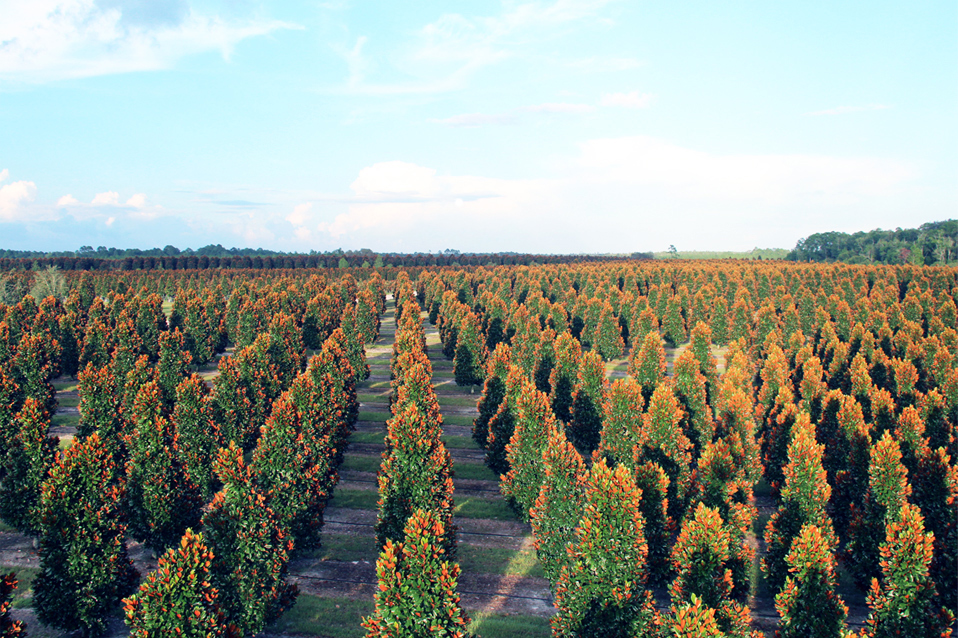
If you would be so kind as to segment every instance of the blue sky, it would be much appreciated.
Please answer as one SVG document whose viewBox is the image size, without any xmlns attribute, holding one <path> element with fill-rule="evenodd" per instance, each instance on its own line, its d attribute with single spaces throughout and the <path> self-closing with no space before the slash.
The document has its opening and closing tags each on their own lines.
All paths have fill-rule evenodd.
<svg viewBox="0 0 958 638">
<path fill-rule="evenodd" d="M 0 248 L 65 250 L 82 245 L 128 247 L 227 245 L 295 250 L 370 249 L 381 251 L 633 252 L 668 248 L 745 250 L 754 247 L 791 247 L 802 237 L 817 231 L 905 227 L 958 216 L 958 6 L 953 2 L 648 2 L 585 0 L 529 2 L 212 2 L 132 0 L 0 0 Z"/>
</svg>

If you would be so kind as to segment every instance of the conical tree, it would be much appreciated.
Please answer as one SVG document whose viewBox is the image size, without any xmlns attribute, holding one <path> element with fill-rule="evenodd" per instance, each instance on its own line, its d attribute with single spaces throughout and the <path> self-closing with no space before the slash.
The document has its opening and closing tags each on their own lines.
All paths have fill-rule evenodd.
<svg viewBox="0 0 958 638">
<path fill-rule="evenodd" d="M 609 384 L 605 377 L 605 368 L 600 357 L 595 352 L 587 352 L 581 358 L 573 397 L 572 420 L 566 432 L 569 438 L 583 454 L 590 454 L 598 447 L 602 428 L 602 409 Z"/>
<path fill-rule="evenodd" d="M 24 534 L 35 535 L 39 532 L 38 510 L 42 484 L 55 462 L 59 439 L 46 435 L 50 422 L 38 402 L 32 398 L 27 400 L 14 421 L 19 430 L 8 446 L 5 458 L 0 456 L 0 519 Z"/>
<path fill-rule="evenodd" d="M 835 592 L 836 583 L 834 551 L 835 547 L 835 536 L 829 531 L 824 532 L 814 524 L 805 524 L 794 540 L 786 560 L 790 572 L 782 590 L 775 598 L 776 608 L 782 618 L 777 635 L 783 638 L 851 638 L 851 632 L 845 629 L 845 621 L 848 611 L 842 600 Z"/>
<path fill-rule="evenodd" d="M 400 542 L 409 519 L 417 508 L 432 511 L 440 518 L 445 534 L 440 543 L 448 559 L 455 557 L 456 529 L 452 523 L 454 507 L 451 457 L 440 439 L 442 425 L 425 419 L 415 403 L 401 399 L 397 403 L 397 412 L 387 423 L 386 448 L 378 478 L 379 488 L 379 512 L 375 530 L 380 547 L 384 548 L 388 540 Z"/>
<path fill-rule="evenodd" d="M 40 572 L 34 583 L 34 607 L 41 623 L 67 630 L 82 630 L 86 636 L 101 635 L 105 630 L 110 616 L 123 598 L 133 591 L 138 575 L 127 555 L 124 537 L 126 526 L 121 505 L 124 493 L 123 483 L 115 480 L 119 474 L 109 450 L 94 432 L 88 437 L 75 443 L 61 455 L 43 485 L 39 510 L 40 531 L 39 546 Z"/>
<path fill-rule="evenodd" d="M 670 517 L 676 521 L 681 519 L 688 501 L 692 485 L 691 462 L 691 443 L 681 430 L 683 411 L 674 394 L 671 383 L 661 383 L 655 391 L 650 400 L 647 413 L 643 416 L 642 447 L 637 453 L 637 461 L 652 460 L 665 471 L 669 478 L 668 504 Z"/>
<path fill-rule="evenodd" d="M 500 482 L 500 488 L 523 521 L 528 521 L 530 508 L 538 496 L 544 474 L 542 455 L 547 442 L 548 431 L 558 426 L 548 402 L 548 397 L 537 389 L 530 381 L 524 381 L 521 386 L 519 395 L 516 402 L 516 414 L 513 434 L 506 448 L 506 456 L 510 469 Z"/>
<path fill-rule="evenodd" d="M 595 334 L 592 341 L 594 350 L 606 361 L 617 358 L 621 356 L 625 346 L 622 338 L 620 325 L 611 305 L 605 301 L 598 319 Z"/>
<path fill-rule="evenodd" d="M 230 447 L 221 449 L 213 468 L 224 487 L 215 496 L 202 520 L 206 540 L 214 556 L 210 569 L 210 581 L 218 591 L 220 603 L 227 621 L 236 625 L 243 635 L 259 633 L 269 621 L 276 618 L 293 605 L 298 591 L 296 587 L 284 582 L 289 556 L 293 549 L 293 538 L 278 524 L 277 517 L 269 507 L 264 496 L 253 487 L 249 470 L 243 463 L 242 450 L 232 443 Z"/>
<path fill-rule="evenodd" d="M 172 421 L 179 440 L 179 457 L 189 477 L 199 490 L 201 500 L 205 503 L 211 499 L 216 490 L 216 482 L 212 470 L 212 463 L 221 442 L 218 424 L 214 421 L 214 411 L 209 389 L 200 377 L 194 374 L 186 378 L 177 388 L 177 398 L 172 417 Z"/>
<path fill-rule="evenodd" d="M 460 386 L 475 385 L 482 383 L 484 378 L 483 373 L 486 357 L 485 347 L 478 322 L 473 312 L 467 311 L 460 322 L 454 360 L 454 372 L 456 384 Z"/>
<path fill-rule="evenodd" d="M 642 416 L 645 406 L 645 400 L 642 393 L 642 387 L 631 378 L 614 380 L 610 385 L 608 395 L 603 404 L 603 423 L 598 450 L 600 454 L 608 460 L 610 464 L 625 463 L 631 467 L 634 447 L 642 443 Z"/>
<path fill-rule="evenodd" d="M 448 535 L 440 516 L 429 510 L 416 509 L 403 530 L 404 541 L 396 543 L 389 539 L 376 563 L 379 588 L 375 595 L 376 607 L 373 615 L 364 619 L 362 625 L 367 631 L 367 638 L 426 638 L 437 637 L 462 638 L 466 636 L 465 628 L 469 619 L 461 607 L 456 589 L 460 571 L 458 564 L 446 560 L 443 548 L 444 540 Z"/>
<path fill-rule="evenodd" d="M 124 601 L 125 620 L 134 638 L 152 638 L 160 636 L 181 636 L 185 638 L 239 638 L 240 634 L 235 625 L 227 624 L 218 603 L 218 592 L 209 581 L 213 555 L 204 543 L 202 534 L 194 534 L 189 528 L 179 542 L 179 546 L 168 549 L 160 559 L 156 570 L 149 573 L 136 594 Z"/>
<path fill-rule="evenodd" d="M 556 589 L 555 603 L 558 611 L 552 620 L 553 636 L 606 636 L 612 638 L 625 638 L 652 632 L 660 622 L 649 591 L 645 588 L 647 547 L 643 533 L 644 521 L 639 510 L 641 492 L 636 488 L 629 469 L 621 465 L 613 472 L 601 458 L 591 469 L 585 494 L 585 507 L 569 549 L 569 562 L 563 566 Z"/>
<path fill-rule="evenodd" d="M 130 458 L 126 468 L 127 482 L 127 499 L 130 516 L 130 530 L 133 536 L 158 553 L 171 546 L 179 540 L 187 528 L 196 526 L 199 522 L 202 504 L 199 489 L 186 472 L 180 458 L 179 439 L 175 430 L 162 414 L 161 393 L 157 384 L 151 381 L 142 388 L 135 403 L 131 420 L 134 428 L 129 441 Z"/>
<path fill-rule="evenodd" d="M 482 448 L 486 448 L 489 431 L 489 423 L 498 410 L 505 397 L 505 382 L 508 371 L 510 356 L 510 348 L 507 344 L 499 343 L 487 362 L 485 379 L 482 392 L 477 407 L 479 413 L 473 423 L 472 438 Z"/>
<path fill-rule="evenodd" d="M 748 609 L 732 599 L 734 582 L 731 564 L 734 557 L 734 541 L 730 530 L 716 510 L 699 503 L 692 517 L 685 520 L 672 552 L 672 561 L 676 576 L 669 589 L 673 605 L 680 601 L 693 604 L 700 599 L 701 604 L 714 610 L 718 626 L 727 636 L 753 636 L 748 626 L 750 619 Z"/>
<path fill-rule="evenodd" d="M 898 443 L 893 438 L 890 432 L 886 431 L 872 449 L 869 467 L 869 487 L 860 510 L 853 512 L 849 533 L 849 541 L 846 549 L 848 567 L 860 587 L 865 588 L 870 581 L 880 575 L 880 546 L 884 539 L 887 525 L 899 518 L 901 510 L 913 490 L 907 479 L 907 470 L 901 462 L 902 457 Z"/>
<path fill-rule="evenodd" d="M 298 550 L 319 546 L 319 536 L 323 523 L 323 513 L 328 495 L 325 488 L 328 474 L 332 472 L 332 461 L 327 436 L 326 447 L 319 441 L 307 441 L 295 406 L 284 396 L 273 403 L 273 411 L 263 428 L 250 462 L 252 479 L 258 491 L 264 495 L 281 528 L 289 529 Z"/>
<path fill-rule="evenodd" d="M 880 548 L 882 579 L 873 578 L 867 601 L 871 610 L 862 638 L 880 638 L 902 636 L 921 638 L 936 638 L 950 635 L 949 626 L 955 621 L 952 612 L 941 606 L 928 572 L 933 553 L 933 534 L 925 532 L 922 517 L 917 507 L 904 503 L 897 518 L 889 521 L 885 541 Z"/>
<path fill-rule="evenodd" d="M 571 422 L 572 418 L 573 393 L 577 378 L 579 364 L 582 354 L 580 343 L 568 332 L 564 332 L 557 337 L 555 347 L 556 363 L 550 375 L 549 383 L 551 388 L 550 402 L 557 418 L 565 423 Z"/>
<path fill-rule="evenodd" d="M 659 383 L 665 377 L 666 369 L 665 355 L 661 340 L 657 332 L 652 331 L 646 334 L 639 348 L 634 348 L 629 364 L 628 374 L 640 384 L 645 401 L 648 402 Z"/>
<path fill-rule="evenodd" d="M 530 518 L 535 546 L 546 577 L 553 585 L 554 590 L 562 568 L 569 560 L 567 547 L 574 537 L 574 530 L 582 514 L 585 486 L 588 474 L 582 458 L 559 428 L 549 428 L 547 445 L 543 453 L 543 482 L 537 499 L 530 511 Z"/>
<path fill-rule="evenodd" d="M 826 510 L 831 493 L 821 461 L 823 446 L 816 444 L 815 432 L 806 412 L 801 412 L 793 430 L 793 437 L 788 449 L 789 462 L 785 469 L 785 482 L 782 492 L 782 503 L 778 511 L 773 514 L 766 527 L 764 536 L 768 552 L 762 563 L 771 591 L 778 593 L 784 585 L 789 570 L 786 560 L 794 540 L 806 524 L 816 525 L 825 534 L 834 534 Z"/>
</svg>

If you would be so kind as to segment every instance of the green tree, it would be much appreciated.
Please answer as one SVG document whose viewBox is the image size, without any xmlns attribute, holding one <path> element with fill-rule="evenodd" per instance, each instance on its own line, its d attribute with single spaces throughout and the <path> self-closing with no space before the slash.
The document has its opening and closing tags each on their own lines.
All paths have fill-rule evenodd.
<svg viewBox="0 0 958 638">
<path fill-rule="evenodd" d="M 441 515 L 429 510 L 418 509 L 413 512 L 403 530 L 401 542 L 387 541 L 376 564 L 379 588 L 375 596 L 376 606 L 373 614 L 363 620 L 362 625 L 367 631 L 367 638 L 425 638 L 429 637 L 464 638 L 468 617 L 459 604 L 460 599 L 456 591 L 460 570 L 458 564 L 448 560 L 444 551 L 444 539 L 449 537 Z"/>
<path fill-rule="evenodd" d="M 585 506 L 569 550 L 569 559 L 562 569 L 556 589 L 555 602 L 558 611 L 552 620 L 553 636 L 600 636 L 625 638 L 654 632 L 659 621 L 650 592 L 645 587 L 647 545 L 643 534 L 644 522 L 639 509 L 641 495 L 628 468 L 621 466 L 614 471 L 601 459 L 592 465 L 584 496 Z"/>
<path fill-rule="evenodd" d="M 549 427 L 547 444 L 543 453 L 543 481 L 537 499 L 530 511 L 530 521 L 532 526 L 534 543 L 546 578 L 552 583 L 554 592 L 563 565 L 568 562 L 569 558 L 566 548 L 573 538 L 575 528 L 582 514 L 586 480 L 588 475 L 584 461 L 572 444 L 567 441 L 562 429 Z"/>
<path fill-rule="evenodd" d="M 42 485 L 55 461 L 58 447 L 58 438 L 46 436 L 50 421 L 35 399 L 27 399 L 22 409 L 13 420 L 18 431 L 8 446 L 5 458 L 0 458 L 0 519 L 24 534 L 36 535 L 40 529 L 37 514 Z"/>
<path fill-rule="evenodd" d="M 845 627 L 847 609 L 842 600 L 835 592 L 836 583 L 834 549 L 836 540 L 830 530 L 824 531 L 814 524 L 805 524 L 794 540 L 786 560 L 789 573 L 782 590 L 775 598 L 775 605 L 782 619 L 777 634 L 783 638 L 851 638 L 852 634 Z"/>
<path fill-rule="evenodd" d="M 768 552 L 762 563 L 771 591 L 778 593 L 784 586 L 789 570 L 787 560 L 793 542 L 805 525 L 814 525 L 825 535 L 834 535 L 826 510 L 831 491 L 821 464 L 823 446 L 816 443 L 814 426 L 810 422 L 807 413 L 801 412 L 796 422 L 788 452 L 789 463 L 785 468 L 785 482 L 782 491 L 782 503 L 778 511 L 773 514 L 766 527 L 764 536 Z"/>
<path fill-rule="evenodd" d="M 203 536 L 187 529 L 178 546 L 170 548 L 161 556 L 156 570 L 149 573 L 136 594 L 124 601 L 125 620 L 134 638 L 150 638 L 175 635 L 185 638 L 239 638 L 240 634 L 235 625 L 227 624 L 218 603 L 218 593 L 209 580 L 213 554 L 204 543 Z"/>
<path fill-rule="evenodd" d="M 509 471 L 500 481 L 500 489 L 510 502 L 522 520 L 528 521 L 530 508 L 538 496 L 543 479 L 542 455 L 547 442 L 548 431 L 557 425 L 546 395 L 535 388 L 531 382 L 523 380 L 516 403 L 516 411 L 514 431 L 506 450 Z"/>
<path fill-rule="evenodd" d="M 234 623 L 243 635 L 258 633 L 270 622 L 292 606 L 299 590 L 284 581 L 289 558 L 293 548 L 293 539 L 281 525 L 262 494 L 254 486 L 248 469 L 243 462 L 242 450 L 232 443 L 230 447 L 221 449 L 213 468 L 224 487 L 216 495 L 203 516 L 204 535 L 214 556 L 210 567 L 211 583 L 219 592 L 221 606 L 228 623 Z"/>
<path fill-rule="evenodd" d="M 67 630 L 81 630 L 85 636 L 97 636 L 105 631 L 109 617 L 122 599 L 133 591 L 138 575 L 127 555 L 125 539 L 126 525 L 121 504 L 124 494 L 124 484 L 114 479 L 119 474 L 110 451 L 97 434 L 93 434 L 75 443 L 61 455 L 42 488 L 39 510 L 40 529 L 39 548 L 40 571 L 34 583 L 34 607 L 41 623 Z"/>
<path fill-rule="evenodd" d="M 444 534 L 440 544 L 448 559 L 455 557 L 456 529 L 452 522 L 454 508 L 451 458 L 441 440 L 441 424 L 425 418 L 415 403 L 401 398 L 397 401 L 395 414 L 387 423 L 386 447 L 379 475 L 379 513 L 375 529 L 380 548 L 384 548 L 388 540 L 401 543 L 409 519 L 417 509 L 425 509 L 436 514 L 442 523 Z"/>
<path fill-rule="evenodd" d="M 917 507 L 904 502 L 897 518 L 889 520 L 885 540 L 880 549 L 882 579 L 873 578 L 867 600 L 871 610 L 866 627 L 862 634 L 863 638 L 881 638 L 899 636 L 922 638 L 933 638 L 950 635 L 949 626 L 955 621 L 952 612 L 939 604 L 934 585 L 929 576 L 929 567 L 933 554 L 933 534 L 925 532 L 922 517 Z"/>
<path fill-rule="evenodd" d="M 198 525 L 203 504 L 199 489 L 187 473 L 180 457 L 180 441 L 174 427 L 162 414 L 161 393 L 157 383 L 151 382 L 141 388 L 130 416 L 133 428 L 129 441 L 130 457 L 126 467 L 127 481 L 127 499 L 130 516 L 130 533 L 158 554 L 178 541 L 186 529 Z"/>
</svg>

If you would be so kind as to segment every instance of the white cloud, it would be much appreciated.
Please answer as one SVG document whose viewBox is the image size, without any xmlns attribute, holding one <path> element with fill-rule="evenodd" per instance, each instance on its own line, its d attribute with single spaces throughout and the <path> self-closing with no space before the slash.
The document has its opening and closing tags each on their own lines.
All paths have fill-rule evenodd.
<svg viewBox="0 0 958 638">
<path fill-rule="evenodd" d="M 508 180 L 471 176 L 440 176 L 435 169 L 399 161 L 377 163 L 361 170 L 351 187 L 356 197 L 346 213 L 336 216 L 333 221 L 319 224 L 318 229 L 338 238 L 360 232 L 399 232 L 421 224 L 437 223 L 451 225 L 465 233 L 477 225 L 502 224 L 512 216 L 521 215 L 523 207 L 533 202 L 550 201 L 547 180 Z"/>
<path fill-rule="evenodd" d="M 112 216 L 105 221 L 105 225 L 108 227 L 112 226 L 116 220 L 116 218 Z"/>
<path fill-rule="evenodd" d="M 146 204 L 146 195 L 142 193 L 132 195 L 126 202 L 126 205 L 139 209 L 145 208 Z"/>
<path fill-rule="evenodd" d="M 57 207 L 64 207 L 75 206 L 80 204 L 80 202 L 70 194 L 62 196 L 57 203 Z"/>
<path fill-rule="evenodd" d="M 603 95 L 600 102 L 602 106 L 613 106 L 631 108 L 646 108 L 651 105 L 655 95 L 645 93 L 641 94 L 637 91 L 632 91 L 628 93 L 609 93 Z"/>
<path fill-rule="evenodd" d="M 837 115 L 858 112 L 866 111 L 883 110 L 893 108 L 889 105 L 877 104 L 872 104 L 864 106 L 843 106 L 817 111 L 806 113 L 806 115 L 814 116 L 829 115 Z"/>
<path fill-rule="evenodd" d="M 556 0 L 552 2 L 505 3 L 505 10 L 497 16 L 467 16 L 457 13 L 446 13 L 416 32 L 414 42 L 404 49 L 390 52 L 389 63 L 410 80 L 399 83 L 365 83 L 365 73 L 354 73 L 356 66 L 365 71 L 369 61 L 358 57 L 361 52 L 360 42 L 354 50 L 338 49 L 350 71 L 346 86 L 340 92 L 367 95 L 388 95 L 418 93 L 436 93 L 457 90 L 465 86 L 471 76 L 480 70 L 521 55 L 535 42 L 553 37 L 561 27 L 587 19 L 597 19 L 600 10 L 612 0 Z"/>
<path fill-rule="evenodd" d="M 34 182 L 21 180 L 0 187 L 0 222 L 8 222 L 31 221 L 30 209 L 25 205 L 36 200 L 37 188 Z M 6 180 L 8 173 L 4 168 L 2 176 Z"/>
<path fill-rule="evenodd" d="M 326 234 L 326 240 L 359 245 L 398 245 L 410 250 L 423 250 L 456 238 L 458 248 L 468 250 L 523 250 L 555 252 L 647 250 L 672 243 L 688 248 L 748 249 L 758 244 L 789 247 L 799 238 L 838 220 L 847 228 L 896 225 L 902 202 L 910 198 L 909 182 L 917 177 L 917 171 L 908 164 L 874 157 L 840 157 L 794 154 L 713 154 L 652 137 L 640 136 L 589 140 L 553 179 L 501 179 L 471 175 L 441 175 L 436 169 L 399 161 L 378 163 L 362 169 L 351 186 L 354 196 L 345 211 L 314 227 Z"/>
<path fill-rule="evenodd" d="M 307 202 L 295 206 L 292 213 L 285 218 L 289 222 L 295 226 L 301 227 L 311 218 L 311 210 L 313 206 L 312 202 Z"/>
<path fill-rule="evenodd" d="M 181 57 L 218 49 L 226 60 L 237 43 L 247 38 L 269 33 L 279 29 L 298 28 L 294 25 L 273 20 L 254 19 L 230 20 L 189 10 L 171 20 L 138 21 L 126 19 L 125 13 L 134 13 L 136 8 L 105 7 L 93 0 L 33 0 L 16 3 L 16 9 L 6 8 L 0 28 L 0 79 L 32 83 L 126 72 L 171 68 Z"/>
<path fill-rule="evenodd" d="M 98 193 L 91 202 L 92 205 L 97 206 L 115 206 L 119 205 L 119 195 L 117 192 L 109 191 L 108 192 Z"/>
<path fill-rule="evenodd" d="M 892 160 L 806 155 L 716 155 L 679 146 L 663 140 L 646 136 L 591 140 L 583 145 L 579 165 L 593 172 L 593 178 L 602 181 L 608 180 L 665 188 L 676 197 L 781 203 L 812 197 L 832 200 L 881 195 L 915 176 L 915 170 L 909 165 Z"/>
<path fill-rule="evenodd" d="M 9 170 L 7 169 L 3 169 L 0 173 L 0 183 L 4 182 L 5 181 L 9 178 Z"/>
</svg>

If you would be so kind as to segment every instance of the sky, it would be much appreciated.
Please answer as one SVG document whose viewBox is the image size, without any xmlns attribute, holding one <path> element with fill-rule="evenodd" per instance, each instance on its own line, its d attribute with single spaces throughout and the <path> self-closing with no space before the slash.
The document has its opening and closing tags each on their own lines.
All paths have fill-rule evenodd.
<svg viewBox="0 0 958 638">
<path fill-rule="evenodd" d="M 792 246 L 812 232 L 905 228 L 958 216 L 958 5 L 948 1 L 723 1 L 589 0 L 408 2 L 201 0 L 0 0 L 0 249 L 75 250 L 82 245 L 126 248 L 232 246 L 294 251 L 329 250 L 598 253 L 664 250 L 737 250 Z"/>
</svg>

